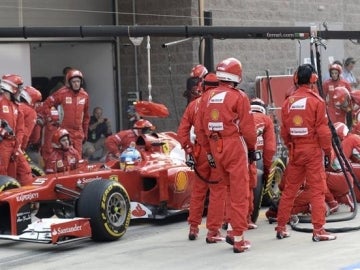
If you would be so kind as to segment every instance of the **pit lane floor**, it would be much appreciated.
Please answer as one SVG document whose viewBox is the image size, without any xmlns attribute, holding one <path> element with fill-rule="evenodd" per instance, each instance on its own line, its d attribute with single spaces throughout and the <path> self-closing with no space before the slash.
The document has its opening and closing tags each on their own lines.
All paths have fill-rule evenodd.
<svg viewBox="0 0 360 270">
<path fill-rule="evenodd" d="M 143 270 L 164 269 L 168 270 L 217 269 L 225 270 L 230 269 L 277 269 L 318 269 L 360 269 L 360 263 L 360 231 L 355 231 L 337 234 L 338 240 L 314 243 L 311 239 L 311 234 L 291 231 L 291 237 L 281 240 L 276 239 L 274 228 L 277 224 L 269 224 L 265 217 L 265 207 L 261 211 L 258 223 L 258 229 L 246 232 L 246 238 L 252 242 L 252 250 L 239 254 L 233 253 L 231 246 L 224 242 L 213 244 L 205 244 L 206 229 L 204 224 L 201 227 L 199 239 L 191 242 L 187 238 L 188 228 L 185 215 L 165 222 L 134 222 L 123 237 L 118 241 L 106 243 L 97 243 L 90 240 L 59 246 L 4 241 L 0 241 L 0 269 L 35 269 L 39 270 L 66 269 L 92 270 L 105 269 L 139 269 Z M 358 214 L 355 219 L 345 222 L 328 223 L 326 227 L 351 227 L 360 225 L 360 219 Z M 341 212 L 338 216 L 350 214 Z"/>
</svg>

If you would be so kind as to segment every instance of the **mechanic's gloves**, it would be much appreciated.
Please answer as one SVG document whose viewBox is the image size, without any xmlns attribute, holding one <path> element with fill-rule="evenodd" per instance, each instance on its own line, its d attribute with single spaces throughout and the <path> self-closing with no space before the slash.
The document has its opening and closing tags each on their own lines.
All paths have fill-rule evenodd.
<svg viewBox="0 0 360 270">
<path fill-rule="evenodd" d="M 211 153 L 207 153 L 207 159 L 210 167 L 215 168 L 216 168 L 216 165 L 215 160 L 212 154 Z"/>
<path fill-rule="evenodd" d="M 12 128 L 11 128 L 6 120 L 1 120 L 0 135 L 0 141 L 2 141 L 4 137 L 14 136 L 14 132 Z"/>
<path fill-rule="evenodd" d="M 333 154 L 332 150 L 328 150 L 330 151 L 325 151 L 324 162 L 324 164 L 325 168 L 329 168 L 331 165 L 331 163 L 334 157 L 334 152 Z"/>
<path fill-rule="evenodd" d="M 253 162 L 261 159 L 261 153 L 260 151 L 252 150 L 248 150 L 248 160 L 250 164 L 253 163 Z"/>
<path fill-rule="evenodd" d="M 188 145 L 187 144 L 184 148 L 184 149 L 187 155 L 188 153 L 189 155 L 192 154 L 193 150 L 192 146 Z"/>
<path fill-rule="evenodd" d="M 193 169 L 195 166 L 195 161 L 192 155 L 190 153 L 189 155 L 188 153 L 187 158 L 185 162 L 187 166 Z"/>
</svg>

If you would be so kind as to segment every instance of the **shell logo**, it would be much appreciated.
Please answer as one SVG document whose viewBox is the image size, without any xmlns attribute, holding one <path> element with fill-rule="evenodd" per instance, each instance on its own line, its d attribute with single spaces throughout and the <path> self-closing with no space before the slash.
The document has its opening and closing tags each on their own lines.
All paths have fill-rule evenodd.
<svg viewBox="0 0 360 270">
<path fill-rule="evenodd" d="M 292 120 L 295 126 L 301 126 L 303 124 L 303 120 L 301 116 L 297 115 L 293 117 L 293 120 Z"/>
<path fill-rule="evenodd" d="M 214 109 L 210 112 L 211 118 L 214 122 L 215 121 L 219 119 L 219 111 L 215 109 Z"/>
<path fill-rule="evenodd" d="M 188 184 L 188 177 L 186 173 L 187 172 L 181 171 L 177 173 L 175 177 L 175 192 L 184 192 Z"/>
</svg>

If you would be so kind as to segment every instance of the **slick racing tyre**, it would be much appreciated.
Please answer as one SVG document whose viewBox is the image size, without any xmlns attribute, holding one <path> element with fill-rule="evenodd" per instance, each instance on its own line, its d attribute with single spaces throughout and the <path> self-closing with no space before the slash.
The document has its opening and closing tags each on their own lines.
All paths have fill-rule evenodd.
<svg viewBox="0 0 360 270">
<path fill-rule="evenodd" d="M 45 172 L 38 166 L 35 164 L 31 163 L 29 164 L 31 168 L 32 174 L 34 177 L 43 176 L 45 175 Z"/>
<path fill-rule="evenodd" d="M 258 218 L 262 202 L 263 192 L 264 186 L 263 177 L 263 173 L 262 171 L 258 169 L 257 172 L 257 184 L 256 188 L 253 189 L 253 212 L 251 216 L 251 219 L 253 223 L 257 223 L 256 222 Z"/>
<path fill-rule="evenodd" d="M 285 170 L 285 166 L 283 162 L 280 158 L 276 158 L 273 162 L 271 166 L 269 175 L 265 185 L 264 194 L 263 192 L 262 206 L 270 206 L 273 199 L 278 198 L 280 194 L 279 185 L 280 183 Z"/>
<path fill-rule="evenodd" d="M 92 231 L 92 238 L 96 241 L 110 241 L 119 239 L 126 231 L 129 225 L 131 216 L 130 209 L 130 199 L 125 189 L 120 183 L 115 181 L 102 179 L 103 180 L 95 180 L 87 184 L 84 188 L 77 203 L 77 216 L 81 217 L 90 218 L 90 222 Z"/>
<path fill-rule="evenodd" d="M 0 192 L 11 189 L 17 188 L 21 186 L 19 182 L 15 179 L 9 176 L 4 175 L 0 175 Z"/>
</svg>

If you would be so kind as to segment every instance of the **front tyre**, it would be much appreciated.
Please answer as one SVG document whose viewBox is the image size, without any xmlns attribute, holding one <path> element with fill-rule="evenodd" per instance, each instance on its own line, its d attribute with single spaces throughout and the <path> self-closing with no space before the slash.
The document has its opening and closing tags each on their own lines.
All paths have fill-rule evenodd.
<svg viewBox="0 0 360 270">
<path fill-rule="evenodd" d="M 92 238 L 96 241 L 110 241 L 118 239 L 124 235 L 129 225 L 131 216 L 130 209 L 130 199 L 124 187 L 119 182 L 108 180 L 94 180 L 86 185 L 80 195 L 77 205 L 77 216 L 82 217 L 90 218 L 90 222 L 92 231 Z"/>
<path fill-rule="evenodd" d="M 21 186 L 19 182 L 15 179 L 9 176 L 5 175 L 0 175 L 0 192 L 3 191 L 11 189 L 18 188 Z"/>
</svg>

